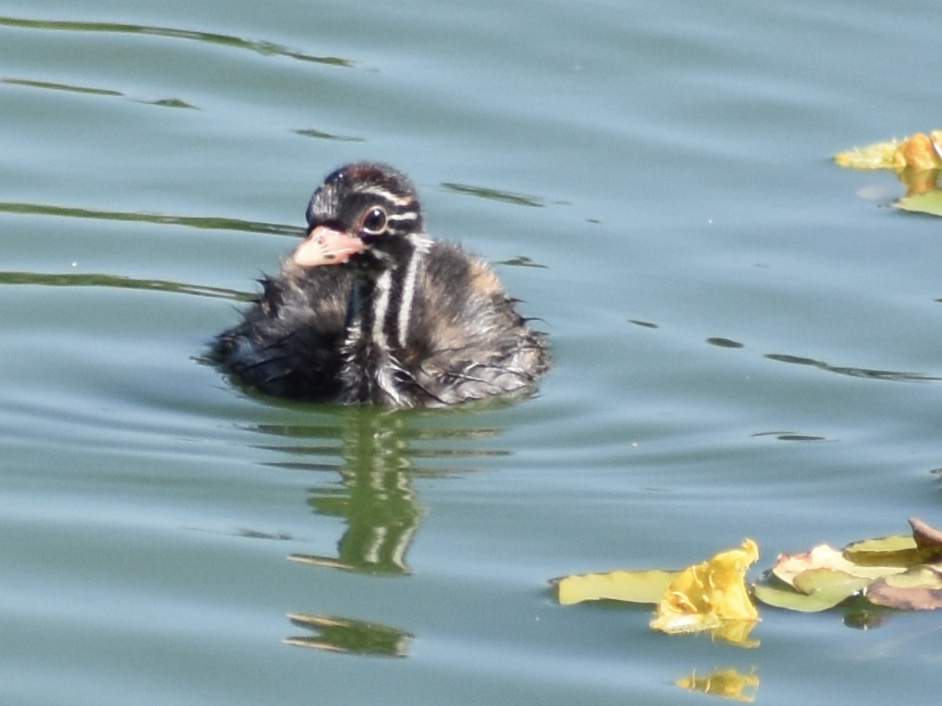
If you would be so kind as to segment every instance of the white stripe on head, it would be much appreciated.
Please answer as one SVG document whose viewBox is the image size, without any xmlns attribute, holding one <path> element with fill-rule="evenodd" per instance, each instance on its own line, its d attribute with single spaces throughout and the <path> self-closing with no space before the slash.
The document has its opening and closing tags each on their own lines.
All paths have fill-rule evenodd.
<svg viewBox="0 0 942 706">
<path fill-rule="evenodd" d="M 415 201 L 414 196 L 410 195 L 400 196 L 379 185 L 371 185 L 356 189 L 356 193 L 361 194 L 378 196 L 387 201 L 398 206 L 405 206 Z"/>
</svg>

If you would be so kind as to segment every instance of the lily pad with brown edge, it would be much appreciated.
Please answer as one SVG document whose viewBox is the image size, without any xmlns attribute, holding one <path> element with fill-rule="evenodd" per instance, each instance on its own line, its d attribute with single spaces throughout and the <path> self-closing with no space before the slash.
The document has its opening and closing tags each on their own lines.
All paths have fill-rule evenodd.
<svg viewBox="0 0 942 706">
<path fill-rule="evenodd" d="M 847 545 L 843 552 L 845 558 L 854 564 L 863 567 L 875 567 L 882 566 L 899 568 L 898 573 L 909 567 L 942 559 L 942 546 L 930 544 L 919 546 L 914 536 L 897 535 L 887 537 L 865 540 Z"/>
<path fill-rule="evenodd" d="M 796 578 L 812 571 L 828 570 L 842 576 L 868 579 L 867 583 L 875 579 L 904 570 L 892 565 L 887 566 L 880 564 L 865 565 L 849 560 L 843 552 L 824 544 L 815 546 L 808 552 L 790 555 L 786 554 L 780 555 L 776 564 L 772 571 L 782 581 L 797 588 L 801 593 L 811 593 L 796 584 Z M 835 583 L 842 580 L 836 576 Z"/>
</svg>

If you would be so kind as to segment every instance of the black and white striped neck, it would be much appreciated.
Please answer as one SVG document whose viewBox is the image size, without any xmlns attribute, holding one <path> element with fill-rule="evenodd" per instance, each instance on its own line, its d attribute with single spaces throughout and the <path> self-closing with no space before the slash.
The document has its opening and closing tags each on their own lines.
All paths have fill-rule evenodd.
<svg viewBox="0 0 942 706">
<path fill-rule="evenodd" d="M 345 362 L 343 376 L 352 402 L 390 402 L 401 404 L 400 386 L 402 369 L 400 364 L 410 344 L 417 290 L 423 262 L 432 241 L 422 235 L 412 234 L 401 238 L 395 261 L 382 263 L 385 267 L 361 266 L 357 268 L 347 316 L 347 336 L 345 346 Z"/>
</svg>

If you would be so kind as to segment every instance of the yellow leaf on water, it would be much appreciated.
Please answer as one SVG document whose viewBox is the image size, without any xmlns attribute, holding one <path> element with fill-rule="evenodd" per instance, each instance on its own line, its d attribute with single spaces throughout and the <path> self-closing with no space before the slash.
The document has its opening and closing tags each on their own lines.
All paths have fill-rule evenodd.
<svg viewBox="0 0 942 706">
<path fill-rule="evenodd" d="M 597 574 L 574 575 L 555 580 L 558 590 L 559 602 L 564 606 L 586 601 L 609 599 L 637 603 L 657 603 L 667 587 L 680 572 L 674 571 L 652 570 L 648 571 L 619 571 Z"/>
<path fill-rule="evenodd" d="M 846 545 L 843 551 L 844 556 L 851 562 L 865 566 L 878 565 L 896 566 L 905 567 L 910 563 L 906 557 L 917 548 L 917 544 L 911 535 L 891 535 L 893 536 L 882 537 L 856 541 Z"/>
<path fill-rule="evenodd" d="M 835 155 L 834 160 L 839 166 L 856 169 L 882 169 L 894 167 L 894 156 L 900 143 L 897 139 L 886 142 L 873 144 L 862 148 L 855 148 Z"/>
<path fill-rule="evenodd" d="M 651 624 L 651 628 L 670 633 L 680 633 L 717 629 L 727 621 L 757 621 L 758 614 L 749 596 L 745 583 L 745 573 L 749 566 L 757 561 L 759 554 L 757 544 L 748 538 L 741 548 L 729 550 L 718 554 L 708 561 L 687 568 L 668 586 L 658 605 L 657 615 Z"/>
<path fill-rule="evenodd" d="M 918 170 L 937 169 L 942 168 L 942 130 L 937 130 L 928 134 L 918 133 L 903 140 L 892 140 L 846 151 L 835 155 L 834 160 L 839 166 L 857 169 L 891 169 L 902 170 L 908 168 Z"/>
</svg>

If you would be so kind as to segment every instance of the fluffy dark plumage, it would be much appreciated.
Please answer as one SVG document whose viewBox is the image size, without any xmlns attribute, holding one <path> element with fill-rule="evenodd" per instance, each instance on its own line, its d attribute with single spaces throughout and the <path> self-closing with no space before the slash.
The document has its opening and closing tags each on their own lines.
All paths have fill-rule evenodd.
<svg viewBox="0 0 942 706">
<path fill-rule="evenodd" d="M 240 324 L 216 337 L 212 357 L 248 385 L 273 396 L 312 401 L 335 401 L 346 404 L 373 403 L 394 407 L 443 406 L 495 396 L 527 393 L 550 365 L 546 337 L 530 329 L 490 268 L 455 244 L 429 240 L 423 233 L 421 214 L 413 186 L 404 175 L 386 166 L 358 163 L 334 171 L 316 191 L 308 208 L 309 234 L 341 232 L 357 238 L 362 250 L 340 264 L 333 264 L 333 252 L 318 266 L 302 266 L 288 259 L 279 276 L 262 280 L 263 290 Z"/>
</svg>

